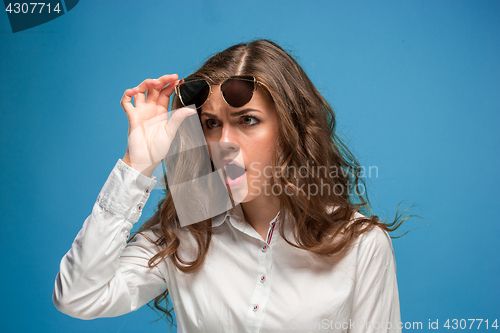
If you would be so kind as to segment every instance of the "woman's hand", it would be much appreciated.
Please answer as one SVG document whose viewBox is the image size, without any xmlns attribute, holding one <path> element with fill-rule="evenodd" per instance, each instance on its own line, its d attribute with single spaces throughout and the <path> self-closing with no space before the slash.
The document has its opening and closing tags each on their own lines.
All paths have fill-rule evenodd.
<svg viewBox="0 0 500 333">
<path fill-rule="evenodd" d="M 171 95 L 174 91 L 178 77 L 176 73 L 172 75 L 165 75 L 157 79 L 146 79 L 138 86 L 134 88 L 126 90 L 121 100 L 121 104 L 128 118 L 129 124 L 127 151 L 123 159 L 125 163 L 149 177 L 165 157 L 178 128 L 185 117 L 196 113 L 196 109 L 187 107 L 179 109 L 173 113 L 170 120 L 167 121 L 168 111 L 168 107 Z M 135 107 L 131 102 L 132 96 L 134 96 Z"/>
</svg>

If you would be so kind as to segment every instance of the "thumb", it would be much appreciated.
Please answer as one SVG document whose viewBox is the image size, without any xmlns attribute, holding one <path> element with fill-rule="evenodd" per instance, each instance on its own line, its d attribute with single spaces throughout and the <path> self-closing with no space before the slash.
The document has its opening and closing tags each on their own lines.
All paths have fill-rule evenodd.
<svg viewBox="0 0 500 333">
<path fill-rule="evenodd" d="M 188 116 L 192 115 L 197 114 L 197 112 L 194 104 L 186 107 L 181 108 L 174 111 L 170 119 L 165 124 L 165 130 L 170 140 L 173 140 L 178 129 L 183 120 Z"/>
</svg>

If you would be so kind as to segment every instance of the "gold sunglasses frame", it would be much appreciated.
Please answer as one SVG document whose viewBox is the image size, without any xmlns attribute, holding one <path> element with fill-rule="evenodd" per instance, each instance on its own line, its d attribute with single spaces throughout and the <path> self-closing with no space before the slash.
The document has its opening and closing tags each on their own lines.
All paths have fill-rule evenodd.
<svg viewBox="0 0 500 333">
<path fill-rule="evenodd" d="M 250 102 L 259 84 L 265 87 L 263 83 L 257 80 L 256 76 L 246 75 L 239 75 L 241 76 L 236 75 L 236 76 L 225 77 L 223 82 L 219 84 L 210 84 L 206 79 L 202 78 L 197 78 L 187 79 L 188 81 L 185 79 L 180 80 L 178 84 L 176 84 L 175 89 L 176 94 L 183 106 L 186 106 L 181 96 L 180 91 L 180 86 L 187 83 L 199 81 L 205 81 L 209 88 L 209 92 L 205 100 L 197 109 L 201 108 L 210 98 L 212 93 L 211 87 L 217 85 L 221 86 L 229 80 L 233 79 L 255 83 L 252 91 L 250 100 L 248 102 L 241 106 L 242 107 Z M 224 96 L 221 90 L 222 97 L 227 106 L 234 107 L 228 103 Z M 254 80 L 245 79 L 250 77 Z"/>
</svg>

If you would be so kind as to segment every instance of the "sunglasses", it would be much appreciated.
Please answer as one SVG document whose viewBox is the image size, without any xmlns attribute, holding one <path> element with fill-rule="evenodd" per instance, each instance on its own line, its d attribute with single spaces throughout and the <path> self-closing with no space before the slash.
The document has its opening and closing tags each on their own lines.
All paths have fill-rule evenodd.
<svg viewBox="0 0 500 333">
<path fill-rule="evenodd" d="M 176 85 L 175 92 L 184 106 L 195 104 L 196 108 L 200 108 L 210 97 L 212 92 L 211 86 L 216 85 L 220 85 L 221 94 L 225 102 L 230 106 L 235 108 L 239 108 L 250 102 L 258 84 L 263 84 L 257 80 L 252 76 L 231 76 L 223 81 L 221 84 L 210 84 L 204 79 L 200 78 L 196 78 L 181 80 L 180 84 Z"/>
</svg>

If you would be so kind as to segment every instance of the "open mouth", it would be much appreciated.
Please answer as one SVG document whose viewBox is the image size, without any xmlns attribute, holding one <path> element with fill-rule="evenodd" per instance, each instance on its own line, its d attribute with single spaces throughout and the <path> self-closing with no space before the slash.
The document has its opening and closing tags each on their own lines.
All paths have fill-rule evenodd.
<svg viewBox="0 0 500 333">
<path fill-rule="evenodd" d="M 225 168 L 226 172 L 226 174 L 230 179 L 234 180 L 242 176 L 246 171 L 246 169 L 239 166 L 239 165 L 232 163 L 228 163 Z"/>
</svg>

